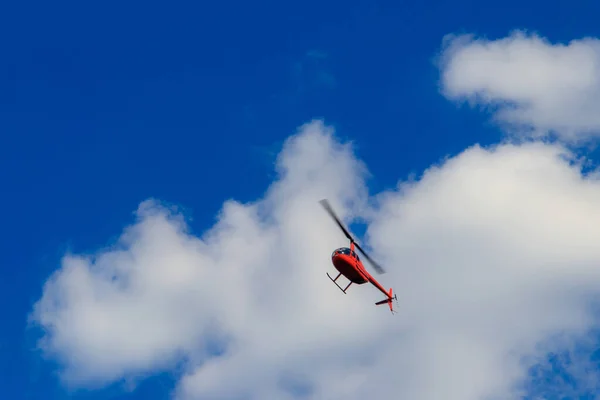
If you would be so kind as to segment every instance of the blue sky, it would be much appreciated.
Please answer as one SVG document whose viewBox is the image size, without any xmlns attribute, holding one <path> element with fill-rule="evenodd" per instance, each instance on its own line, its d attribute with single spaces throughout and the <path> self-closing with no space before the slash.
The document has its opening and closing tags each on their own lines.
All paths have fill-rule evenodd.
<svg viewBox="0 0 600 400">
<path fill-rule="evenodd" d="M 261 196 L 274 178 L 273 162 L 285 139 L 302 124 L 316 117 L 335 127 L 337 136 L 355 143 L 357 156 L 369 165 L 369 189 L 376 193 L 427 167 L 474 144 L 493 144 L 503 137 L 500 129 L 489 121 L 489 116 L 449 102 L 438 91 L 439 71 L 432 62 L 446 33 L 474 33 L 495 40 L 518 28 L 536 32 L 552 41 L 563 42 L 600 34 L 596 17 L 600 4 L 588 0 L 569 4 L 533 1 L 477 2 L 471 1 L 403 2 L 383 1 L 222 3 L 193 2 L 172 4 L 134 1 L 125 3 L 105 2 L 97 6 L 75 2 L 23 2 L 2 5 L 1 21 L 3 61 L 0 65 L 0 180 L 3 190 L 2 283 L 0 289 L 5 324 L 0 334 L 2 397 L 13 399 L 166 399 L 175 384 L 168 372 L 148 379 L 132 392 L 124 392 L 121 386 L 71 394 L 56 377 L 57 366 L 34 351 L 39 332 L 26 328 L 27 315 L 41 295 L 45 280 L 58 268 L 64 251 L 91 252 L 115 239 L 131 220 L 139 202 L 151 197 L 182 206 L 192 215 L 191 230 L 200 233 L 212 226 L 224 201 L 230 198 L 245 202 Z M 549 373 L 534 390 L 539 392 L 553 375 Z"/>
</svg>

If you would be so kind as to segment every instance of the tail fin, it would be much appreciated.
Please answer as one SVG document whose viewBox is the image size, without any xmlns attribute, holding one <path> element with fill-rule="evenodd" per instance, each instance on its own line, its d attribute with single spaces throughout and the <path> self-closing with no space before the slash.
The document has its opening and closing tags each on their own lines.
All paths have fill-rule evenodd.
<svg viewBox="0 0 600 400">
<path fill-rule="evenodd" d="M 377 305 L 388 304 L 391 312 L 393 313 L 395 312 L 393 309 L 392 300 L 397 300 L 397 299 L 396 295 L 393 295 L 393 290 L 391 287 L 388 294 L 388 298 L 384 300 L 376 302 L 375 304 Z"/>
</svg>

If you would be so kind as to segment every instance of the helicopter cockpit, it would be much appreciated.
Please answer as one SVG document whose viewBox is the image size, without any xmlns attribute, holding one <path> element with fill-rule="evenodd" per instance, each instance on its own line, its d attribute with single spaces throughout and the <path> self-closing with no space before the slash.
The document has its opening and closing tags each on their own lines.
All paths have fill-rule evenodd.
<svg viewBox="0 0 600 400">
<path fill-rule="evenodd" d="M 344 247 L 343 248 L 339 248 L 335 250 L 332 254 L 332 257 L 335 257 L 337 255 L 350 255 L 354 258 L 358 260 L 360 260 L 358 256 L 355 252 L 350 250 L 350 248 Z"/>
</svg>

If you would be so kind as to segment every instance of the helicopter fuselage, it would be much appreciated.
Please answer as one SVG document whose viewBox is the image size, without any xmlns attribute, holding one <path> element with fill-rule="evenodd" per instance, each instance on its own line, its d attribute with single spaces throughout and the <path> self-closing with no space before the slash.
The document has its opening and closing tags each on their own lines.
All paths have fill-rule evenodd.
<svg viewBox="0 0 600 400">
<path fill-rule="evenodd" d="M 335 250 L 332 255 L 332 262 L 335 268 L 351 282 L 357 284 L 363 284 L 371 281 L 371 276 L 365 269 L 356 252 L 348 248 L 344 247 Z"/>
</svg>

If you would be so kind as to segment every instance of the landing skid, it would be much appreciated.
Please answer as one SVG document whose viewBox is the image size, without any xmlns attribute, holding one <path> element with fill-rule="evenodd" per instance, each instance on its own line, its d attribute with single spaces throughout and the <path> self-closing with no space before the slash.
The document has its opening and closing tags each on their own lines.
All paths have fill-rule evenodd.
<svg viewBox="0 0 600 400">
<path fill-rule="evenodd" d="M 337 280 L 342 274 L 340 273 L 337 275 L 335 279 L 334 279 L 327 273 L 326 273 L 330 280 L 345 294 L 346 294 L 346 290 L 349 288 L 352 283 L 352 281 L 351 280 L 344 290 L 342 287 L 337 284 Z"/>
</svg>

